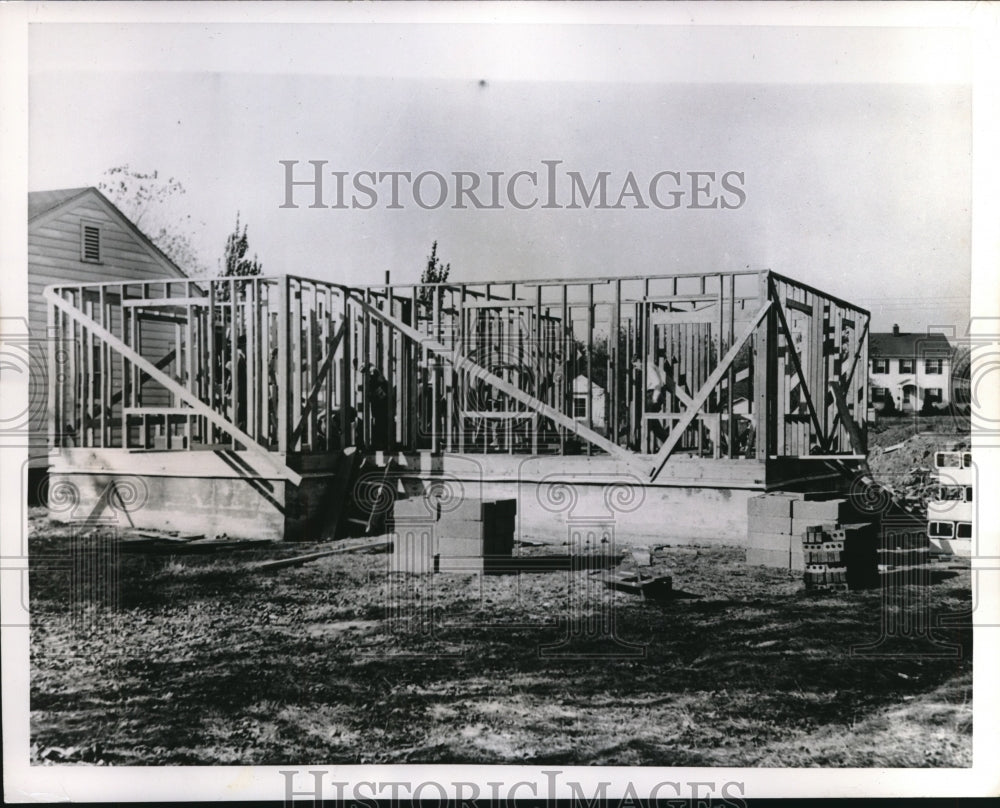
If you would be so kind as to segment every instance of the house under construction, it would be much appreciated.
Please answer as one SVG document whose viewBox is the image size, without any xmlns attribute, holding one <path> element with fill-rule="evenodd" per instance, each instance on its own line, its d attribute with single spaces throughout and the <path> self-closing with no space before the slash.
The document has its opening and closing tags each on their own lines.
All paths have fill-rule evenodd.
<svg viewBox="0 0 1000 808">
<path fill-rule="evenodd" d="M 316 540 L 344 534 L 351 509 L 363 519 L 388 514 L 402 498 L 517 498 L 520 535 L 558 539 L 568 523 L 634 536 L 681 541 L 730 541 L 745 534 L 748 497 L 777 488 L 835 492 L 866 449 L 857 421 L 867 412 L 867 311 L 768 270 L 685 275 L 352 287 L 294 276 L 141 281 L 49 286 L 49 425 L 51 487 L 71 482 L 80 512 L 90 513 L 114 492 L 135 525 L 240 536 Z"/>
</svg>

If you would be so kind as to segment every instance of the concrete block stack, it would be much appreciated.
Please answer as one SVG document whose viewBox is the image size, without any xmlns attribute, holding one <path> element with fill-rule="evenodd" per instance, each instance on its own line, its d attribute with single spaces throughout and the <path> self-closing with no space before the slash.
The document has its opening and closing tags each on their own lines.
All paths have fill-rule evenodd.
<svg viewBox="0 0 1000 808">
<path fill-rule="evenodd" d="M 391 572 L 402 572 L 416 574 L 431 573 L 435 571 L 435 536 L 433 527 L 430 523 L 424 524 L 410 524 L 402 523 L 391 535 L 393 542 L 393 551 L 390 556 L 389 567 Z"/>
<path fill-rule="evenodd" d="M 420 495 L 396 500 L 387 519 L 387 530 L 393 541 L 393 551 L 390 557 L 390 571 L 418 574 L 431 573 L 435 571 L 436 539 L 437 524 L 440 514 L 440 509 L 437 500 Z"/>
<path fill-rule="evenodd" d="M 746 559 L 748 564 L 782 568 L 803 572 L 805 565 L 801 543 L 794 532 L 793 523 L 793 506 L 803 500 L 803 494 L 776 492 L 748 499 L 748 540 Z"/>
<path fill-rule="evenodd" d="M 422 574 L 431 572 L 482 573 L 508 567 L 513 549 L 517 500 L 465 500 L 454 507 L 442 510 L 436 501 L 420 498 L 396 501 L 392 521 L 393 551 L 390 561 L 390 571 Z"/>
<path fill-rule="evenodd" d="M 748 542 L 746 556 L 748 564 L 781 568 L 803 573 L 808 587 L 841 585 L 845 588 L 861 588 L 878 583 L 878 558 L 879 530 L 877 524 L 862 522 L 848 499 L 809 499 L 803 493 L 775 492 L 748 499 Z"/>
<path fill-rule="evenodd" d="M 516 511 L 516 499 L 500 500 L 470 500 L 462 502 L 455 508 L 441 513 L 437 528 L 437 569 L 441 572 L 466 572 L 481 573 L 503 568 L 512 555 L 514 538 Z"/>
<path fill-rule="evenodd" d="M 879 531 L 876 523 L 825 524 L 809 526 L 802 538 L 802 543 L 806 565 L 804 580 L 807 588 L 848 589 L 861 589 L 875 586 L 879 583 L 878 560 Z"/>
</svg>

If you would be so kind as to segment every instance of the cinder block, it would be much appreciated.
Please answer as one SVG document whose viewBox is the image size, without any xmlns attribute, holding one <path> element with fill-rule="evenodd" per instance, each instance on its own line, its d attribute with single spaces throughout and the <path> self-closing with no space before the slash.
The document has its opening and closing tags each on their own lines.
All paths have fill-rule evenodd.
<svg viewBox="0 0 1000 808">
<path fill-rule="evenodd" d="M 441 521 L 447 522 L 458 521 L 476 521 L 481 522 L 483 519 L 483 504 L 482 500 L 476 499 L 466 499 L 459 502 L 447 503 L 445 507 L 441 509 L 440 517 Z"/>
<path fill-rule="evenodd" d="M 450 505 L 441 511 L 440 518 L 441 522 L 464 521 L 475 521 L 502 524 L 513 524 L 516 516 L 516 499 L 491 500 L 467 499 Z"/>
<path fill-rule="evenodd" d="M 747 544 L 748 548 L 767 550 L 778 550 L 787 553 L 792 545 L 792 537 L 788 534 L 774 533 L 750 532 L 748 535 L 748 540 Z"/>
<path fill-rule="evenodd" d="M 437 561 L 437 571 L 441 573 L 462 574 L 483 574 L 486 568 L 486 560 L 482 557 L 448 557 L 440 556 Z"/>
<path fill-rule="evenodd" d="M 422 574 L 434 572 L 434 556 L 435 552 L 433 530 L 427 529 L 401 530 L 392 534 L 393 551 L 390 557 L 390 570 L 396 572 L 405 572 Z"/>
<path fill-rule="evenodd" d="M 794 519 L 803 519 L 812 523 L 823 522 L 841 523 L 854 521 L 855 511 L 847 499 L 831 499 L 829 500 L 800 500 L 793 503 L 792 515 Z"/>
<path fill-rule="evenodd" d="M 484 554 L 492 556 L 511 556 L 513 552 L 514 542 L 514 535 L 513 531 L 507 531 L 503 532 L 489 533 L 483 538 Z"/>
<path fill-rule="evenodd" d="M 846 563 L 842 550 L 818 549 L 806 549 L 804 552 L 806 564 L 829 565 L 842 565 Z"/>
<path fill-rule="evenodd" d="M 481 557 L 485 551 L 483 541 L 476 537 L 456 537 L 440 536 L 437 540 L 437 553 L 444 557 Z"/>
<path fill-rule="evenodd" d="M 500 522 L 463 519 L 442 518 L 436 527 L 440 535 L 445 535 L 462 537 L 469 536 L 481 537 L 506 534 L 513 534 L 514 528 L 513 522 Z"/>
<path fill-rule="evenodd" d="M 748 521 L 748 528 L 750 532 L 763 533 L 782 533 L 788 535 L 792 535 L 792 519 L 789 517 L 779 517 L 755 515 L 751 514 Z"/>
<path fill-rule="evenodd" d="M 792 517 L 792 503 L 802 498 L 801 494 L 789 492 L 773 492 L 768 494 L 761 495 L 748 499 L 748 514 L 752 516 L 757 515 L 767 517 Z"/>
<path fill-rule="evenodd" d="M 793 535 L 802 536 L 809 532 L 810 528 L 814 528 L 828 533 L 836 528 L 836 522 L 824 522 L 813 519 L 805 518 L 793 518 L 791 521 L 791 531 Z"/>
<path fill-rule="evenodd" d="M 392 513 L 395 518 L 401 521 L 409 519 L 416 521 L 437 521 L 440 517 L 438 504 L 436 500 L 421 496 L 402 499 L 397 499 L 393 505 Z"/>
<path fill-rule="evenodd" d="M 831 532 L 835 526 L 827 524 L 828 525 L 807 525 L 803 531 L 793 533 L 793 539 L 798 538 L 803 547 L 816 549 L 826 541 L 830 539 Z"/>
</svg>

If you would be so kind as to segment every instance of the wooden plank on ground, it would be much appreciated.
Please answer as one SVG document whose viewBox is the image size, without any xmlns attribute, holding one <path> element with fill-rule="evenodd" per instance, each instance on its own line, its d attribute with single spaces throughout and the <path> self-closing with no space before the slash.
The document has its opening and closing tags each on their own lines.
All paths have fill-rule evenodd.
<svg viewBox="0 0 1000 808">
<path fill-rule="evenodd" d="M 318 559 L 334 555 L 381 548 L 391 549 L 393 544 L 391 540 L 378 538 L 359 543 L 354 543 L 347 546 L 337 547 L 285 559 L 263 562 L 251 565 L 249 569 L 256 571 L 271 571 L 294 566 L 298 566 Z"/>
</svg>

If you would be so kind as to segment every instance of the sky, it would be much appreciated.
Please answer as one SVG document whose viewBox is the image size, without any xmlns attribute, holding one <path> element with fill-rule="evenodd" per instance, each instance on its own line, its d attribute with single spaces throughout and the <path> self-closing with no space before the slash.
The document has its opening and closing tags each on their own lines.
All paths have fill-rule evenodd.
<svg viewBox="0 0 1000 808">
<path fill-rule="evenodd" d="M 170 215 L 192 215 L 191 236 L 205 263 L 215 270 L 238 211 L 265 269 L 354 283 L 416 282 L 434 240 L 456 280 L 582 277 L 771 268 L 872 310 L 874 330 L 964 327 L 969 312 L 972 97 L 965 35 L 950 29 L 715 27 L 599 25 L 500 26 L 454 25 L 119 25 L 37 24 L 29 34 L 29 189 L 97 185 L 106 169 L 121 164 L 178 178 L 187 190 Z M 284 161 L 294 161 L 297 180 L 312 176 L 311 160 L 324 161 L 324 203 L 335 204 L 335 172 L 345 172 L 348 191 L 358 172 L 436 172 L 447 180 L 448 201 L 436 207 L 436 179 L 428 176 L 422 207 L 404 187 L 400 208 L 391 208 L 388 183 L 375 183 L 379 201 L 368 209 L 310 208 L 311 189 L 294 188 L 295 208 L 287 208 Z M 589 187 L 605 171 L 612 205 L 631 174 L 647 208 L 637 208 L 635 195 L 623 198 L 621 209 L 569 208 L 572 171 Z M 455 172 L 470 172 L 487 188 L 491 171 L 501 177 L 502 209 L 455 208 Z M 505 185 L 517 171 L 546 173 L 545 161 L 557 161 L 557 206 L 542 208 L 547 196 L 520 177 L 514 197 L 540 200 L 530 211 L 513 207 Z M 687 188 L 678 209 L 662 209 L 651 203 L 649 185 L 658 174 L 661 201 L 672 187 Z M 724 191 L 718 182 L 725 173 L 743 194 L 721 194 L 733 208 L 690 209 Z M 691 172 L 715 172 L 706 198 L 691 191 Z"/>
</svg>

